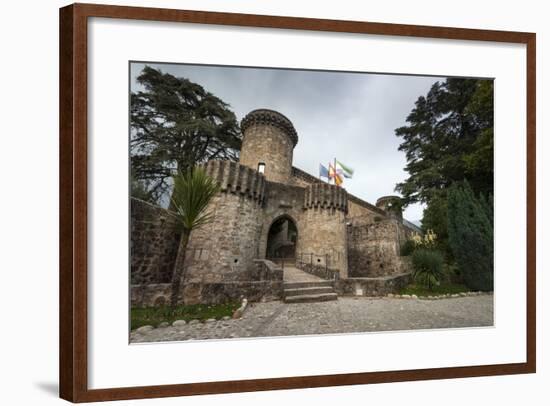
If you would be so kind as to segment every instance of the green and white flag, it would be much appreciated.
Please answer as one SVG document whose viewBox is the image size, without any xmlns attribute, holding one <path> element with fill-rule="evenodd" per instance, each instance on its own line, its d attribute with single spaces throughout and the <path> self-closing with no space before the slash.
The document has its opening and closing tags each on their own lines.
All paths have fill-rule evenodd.
<svg viewBox="0 0 550 406">
<path fill-rule="evenodd" d="M 337 160 L 336 161 L 336 171 L 342 173 L 345 178 L 352 178 L 354 171 L 353 169 L 348 166 L 344 165 L 344 164 Z"/>
</svg>

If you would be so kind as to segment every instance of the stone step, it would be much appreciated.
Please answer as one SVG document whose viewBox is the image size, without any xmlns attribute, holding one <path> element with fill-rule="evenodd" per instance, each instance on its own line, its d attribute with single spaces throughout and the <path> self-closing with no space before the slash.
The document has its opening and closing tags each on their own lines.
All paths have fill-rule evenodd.
<svg viewBox="0 0 550 406">
<path fill-rule="evenodd" d="M 333 281 L 329 281 L 319 280 L 321 281 L 317 281 L 291 282 L 285 282 L 284 284 L 284 288 L 287 289 L 297 289 L 301 288 L 320 287 L 333 287 Z"/>
<path fill-rule="evenodd" d="M 321 302 L 328 301 L 337 300 L 337 293 L 321 293 L 323 294 L 301 295 L 285 297 L 285 303 L 302 303 Z"/>
<path fill-rule="evenodd" d="M 289 289 L 285 288 L 284 293 L 285 297 L 303 295 L 311 295 L 327 293 L 334 293 L 332 286 L 321 286 L 320 287 L 316 287 L 294 288 Z"/>
</svg>

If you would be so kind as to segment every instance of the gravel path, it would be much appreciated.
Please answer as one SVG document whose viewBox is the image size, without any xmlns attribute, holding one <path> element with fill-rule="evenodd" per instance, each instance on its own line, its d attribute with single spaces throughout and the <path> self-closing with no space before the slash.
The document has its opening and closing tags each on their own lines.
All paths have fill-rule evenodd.
<svg viewBox="0 0 550 406">
<path fill-rule="evenodd" d="M 317 303 L 286 304 L 281 302 L 251 303 L 241 319 L 212 321 L 203 323 L 176 323 L 176 326 L 160 327 L 155 329 L 145 327 L 131 332 L 130 339 L 131 343 L 146 342 L 236 338 L 241 337 L 255 337 L 380 331 L 487 326 L 493 325 L 493 295 L 485 295 L 437 300 L 351 297 L 341 297 L 336 301 Z"/>
</svg>

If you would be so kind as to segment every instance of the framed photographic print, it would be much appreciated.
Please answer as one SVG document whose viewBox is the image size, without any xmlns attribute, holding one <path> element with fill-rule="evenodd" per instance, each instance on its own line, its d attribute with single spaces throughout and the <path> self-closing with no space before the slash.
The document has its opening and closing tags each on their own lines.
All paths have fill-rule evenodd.
<svg viewBox="0 0 550 406">
<path fill-rule="evenodd" d="M 536 372 L 535 286 L 535 34 L 529 33 L 83 4 L 74 4 L 60 9 L 60 397 L 75 402 L 143 398 L 526 373 Z"/>
</svg>

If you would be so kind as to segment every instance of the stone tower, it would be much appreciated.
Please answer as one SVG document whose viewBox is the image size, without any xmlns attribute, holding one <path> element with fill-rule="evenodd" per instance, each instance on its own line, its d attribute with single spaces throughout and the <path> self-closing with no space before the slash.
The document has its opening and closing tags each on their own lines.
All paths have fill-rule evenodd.
<svg viewBox="0 0 550 406">
<path fill-rule="evenodd" d="M 304 201 L 304 218 L 302 224 L 303 230 L 299 248 L 301 252 L 313 254 L 310 260 L 313 265 L 324 266 L 328 259 L 327 267 L 339 271 L 340 278 L 348 278 L 347 241 L 347 229 L 346 214 L 348 209 L 347 192 L 342 188 L 335 185 L 323 183 L 315 183 L 306 187 Z"/>
<path fill-rule="evenodd" d="M 400 196 L 390 195 L 388 196 L 384 196 L 379 198 L 376 202 L 376 206 L 381 209 L 387 212 L 390 217 L 400 220 L 402 220 L 403 216 L 401 208 L 395 206 L 400 200 Z"/>
<path fill-rule="evenodd" d="M 266 180 L 279 183 L 289 183 L 291 179 L 293 154 L 293 150 L 298 141 L 297 132 L 289 119 L 276 111 L 265 109 L 259 109 L 251 112 L 244 117 L 241 123 L 241 129 L 244 135 L 240 154 L 240 163 L 264 174 Z"/>
</svg>

